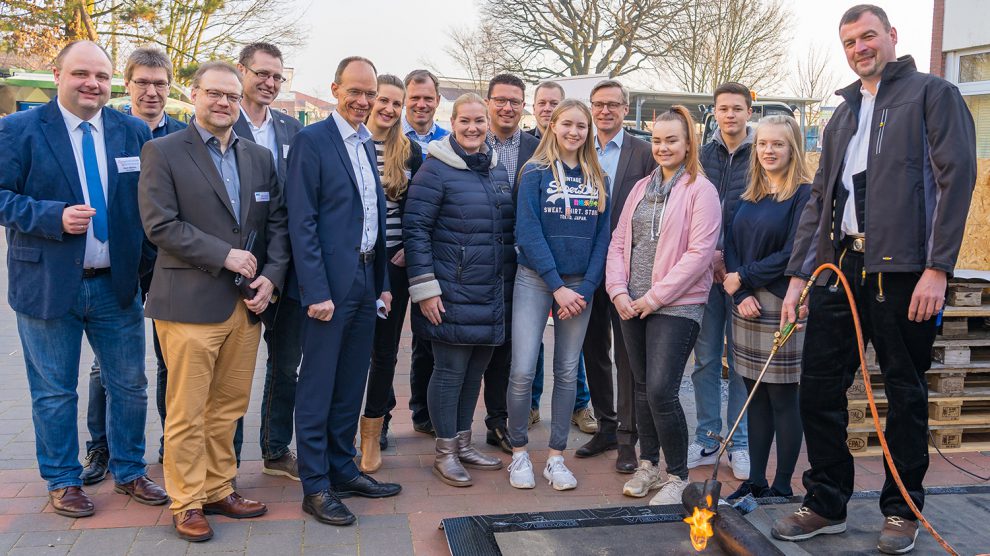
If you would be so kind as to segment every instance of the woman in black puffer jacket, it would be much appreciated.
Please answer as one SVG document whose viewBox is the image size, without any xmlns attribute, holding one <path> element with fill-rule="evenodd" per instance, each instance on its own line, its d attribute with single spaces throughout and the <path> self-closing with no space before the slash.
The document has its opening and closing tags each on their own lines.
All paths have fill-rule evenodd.
<svg viewBox="0 0 990 556">
<path fill-rule="evenodd" d="M 419 337 L 432 341 L 435 367 L 428 389 L 428 408 L 437 436 L 434 472 L 443 482 L 455 486 L 471 486 L 471 477 L 464 468 L 501 469 L 501 460 L 481 454 L 471 446 L 471 424 L 483 376 L 494 347 L 505 341 L 516 262 L 513 248 L 514 208 L 506 170 L 498 163 L 496 154 L 485 143 L 488 126 L 486 106 L 478 95 L 468 93 L 454 101 L 451 136 L 428 144 L 428 158 L 412 180 L 403 218 L 403 233 L 411 302 L 419 303 L 419 311 L 412 310 L 412 328 Z"/>
</svg>

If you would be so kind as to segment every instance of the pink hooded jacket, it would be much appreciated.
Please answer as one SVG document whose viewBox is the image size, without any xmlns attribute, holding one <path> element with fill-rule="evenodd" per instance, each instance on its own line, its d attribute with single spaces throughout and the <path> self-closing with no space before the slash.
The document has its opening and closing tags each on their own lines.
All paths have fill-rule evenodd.
<svg viewBox="0 0 990 556">
<path fill-rule="evenodd" d="M 721 226 L 721 209 L 717 189 L 700 173 L 692 184 L 687 184 L 690 176 L 686 174 L 672 187 L 666 206 L 652 271 L 653 284 L 645 298 L 654 311 L 664 306 L 671 306 L 707 303 L 709 292 L 713 282 L 713 258 Z M 605 287 L 610 299 L 628 292 L 631 246 L 631 222 L 634 211 L 645 195 L 651 176 L 648 175 L 636 183 L 626 200 L 617 225 L 612 234 L 607 257 Z"/>
</svg>

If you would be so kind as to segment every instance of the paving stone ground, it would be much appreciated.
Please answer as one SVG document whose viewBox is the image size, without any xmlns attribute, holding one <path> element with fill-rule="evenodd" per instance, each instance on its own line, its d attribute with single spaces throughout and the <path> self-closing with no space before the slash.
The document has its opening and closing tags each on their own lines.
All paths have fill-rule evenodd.
<svg viewBox="0 0 990 556">
<path fill-rule="evenodd" d="M 86 489 L 98 506 L 95 516 L 73 520 L 54 514 L 48 504 L 46 488 L 37 471 L 30 399 L 14 316 L 7 303 L 0 303 L 0 554 L 23 555 L 213 554 L 276 555 L 296 554 L 418 556 L 450 553 L 438 525 L 441 519 L 451 516 L 644 504 L 620 494 L 626 476 L 614 472 L 615 451 L 595 459 L 574 459 L 572 450 L 590 438 L 572 426 L 565 457 L 580 484 L 576 490 L 557 493 L 540 480 L 533 491 L 520 491 L 509 487 L 506 471 L 473 471 L 475 486 L 459 489 L 442 484 L 431 474 L 433 439 L 413 431 L 408 410 L 410 338 L 408 328 L 403 335 L 395 386 L 398 403 L 392 422 L 391 443 L 376 479 L 401 483 L 404 491 L 399 496 L 384 500 L 349 499 L 345 502 L 359 517 L 356 525 L 344 528 L 321 525 L 300 510 L 302 492 L 298 482 L 262 474 L 258 441 L 259 413 L 264 374 L 265 346 L 260 347 L 251 402 L 247 415 L 243 462 L 237 481 L 242 495 L 268 503 L 269 513 L 258 519 L 240 521 L 210 516 L 217 534 L 210 542 L 193 544 L 178 540 L 172 531 L 170 514 L 165 508 L 143 506 L 113 492 L 112 478 Z M 146 363 L 149 377 L 146 460 L 157 463 L 157 445 L 161 430 L 154 404 L 155 395 L 154 358 L 149 342 Z M 977 481 L 935 456 L 925 483 L 929 486 L 973 484 Z M 883 484 L 883 465 L 880 457 L 856 458 L 856 489 L 877 489 Z M 92 354 L 86 342 L 80 366 L 78 422 L 81 451 L 88 437 L 85 425 L 88 371 Z M 530 431 L 531 454 L 537 469 L 545 462 L 549 423 L 543 420 Z M 947 455 L 952 461 L 986 476 L 990 473 L 990 453 L 959 453 Z M 680 388 L 689 424 L 693 428 L 695 411 L 689 379 Z M 481 450 L 494 454 L 499 452 L 484 444 L 483 401 L 473 428 Z M 549 371 L 541 411 L 548 420 L 552 375 Z M 799 475 L 808 466 L 803 454 L 793 481 L 794 492 L 802 492 Z M 6 299 L 7 277 L 5 263 L 0 263 L 0 296 Z M 728 492 L 739 484 L 725 469 L 720 474 Z M 151 478 L 162 480 L 162 466 L 152 462 L 148 467 Z M 692 470 L 691 479 L 701 479 L 711 472 L 709 467 Z M 6 260 L 6 243 L 0 239 L 0 260 Z M 547 329 L 547 345 L 552 347 L 552 328 Z"/>
</svg>

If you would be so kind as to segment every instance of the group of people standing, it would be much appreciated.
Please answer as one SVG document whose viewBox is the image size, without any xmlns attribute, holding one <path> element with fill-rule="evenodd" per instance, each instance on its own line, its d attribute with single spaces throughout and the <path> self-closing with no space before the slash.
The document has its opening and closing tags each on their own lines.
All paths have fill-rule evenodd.
<svg viewBox="0 0 990 556">
<path fill-rule="evenodd" d="M 112 67 L 104 50 L 86 40 L 65 46 L 54 63 L 59 95 L 46 106 L 0 120 L 0 218 L 8 230 L 10 286 L 32 394 L 39 463 L 55 512 L 81 518 L 96 510 L 82 486 L 113 475 L 117 491 L 145 504 L 169 503 L 179 537 L 198 542 L 213 537 L 207 514 L 249 519 L 266 513 L 266 505 L 238 495 L 235 481 L 256 356 L 262 334 L 268 349 L 260 438 L 265 472 L 302 481 L 303 510 L 325 524 L 348 525 L 356 520 L 341 498 L 397 496 L 402 486 L 373 479 L 387 447 L 401 332 L 408 310 L 413 330 L 410 407 L 415 431 L 436 436 L 433 474 L 454 488 L 472 485 L 471 470 L 501 470 L 503 459 L 473 447 L 472 420 L 484 382 L 486 441 L 511 455 L 507 481 L 517 489 L 536 487 L 527 429 L 540 420 L 545 328 L 553 320 L 552 391 L 549 449 L 542 475 L 556 491 L 578 487 L 564 457 L 571 423 L 594 434 L 574 455 L 589 458 L 617 448 L 616 472 L 630 474 L 622 493 L 658 504 L 679 504 L 692 467 L 713 463 L 722 432 L 720 379 L 723 345 L 728 352 L 730 424 L 755 388 L 754 399 L 729 451 L 731 470 L 744 484 L 730 496 L 788 496 L 803 437 L 809 441 L 805 507 L 774 525 L 773 535 L 790 541 L 843 531 L 852 482 L 851 458 L 841 445 L 845 392 L 855 367 L 853 343 L 835 340 L 836 326 L 850 328 L 849 307 L 828 283 L 813 289 L 810 315 L 795 303 L 816 262 L 837 261 L 852 283 L 887 382 L 892 447 L 916 503 L 923 502 L 925 397 L 923 377 L 948 274 L 953 269 L 975 173 L 973 125 L 956 89 L 893 55 L 897 35 L 881 9 L 863 4 L 846 12 L 839 27 L 849 64 L 862 79 L 843 91 L 846 101 L 824 132 L 826 150 L 814 181 L 806 165 L 801 130 L 792 117 L 770 116 L 751 128 L 752 96 L 744 85 L 728 82 L 714 90 L 715 140 L 701 147 L 690 111 L 677 105 L 657 116 L 649 143 L 623 131 L 630 95 L 618 80 L 595 84 L 589 99 L 567 99 L 558 83 L 540 83 L 535 94 L 537 129 L 520 129 L 527 85 L 509 73 L 491 79 L 485 98 L 469 92 L 454 101 L 449 131 L 435 123 L 440 82 L 425 69 L 397 78 L 357 55 L 340 61 L 331 87 L 338 104 L 328 119 L 308 126 L 270 107 L 285 80 L 282 55 L 273 44 L 246 45 L 236 65 L 217 61 L 201 64 L 191 82 L 196 115 L 188 127 L 163 113 L 173 71 L 164 53 L 147 47 L 134 51 L 124 72 L 134 118 L 106 108 Z M 146 394 L 143 315 L 154 320 L 165 489 L 147 478 L 143 455 Z M 889 480 L 880 502 L 886 518 L 879 548 L 901 554 L 913 548 L 918 526 Z M 84 331 L 96 355 L 90 385 L 90 442 L 85 468 L 77 460 L 75 411 L 80 343 Z M 678 393 L 691 351 L 698 423 L 692 440 Z M 801 326 L 755 386 L 778 328 L 789 321 Z M 776 473 L 766 477 L 772 441 L 777 445 Z M 872 120 L 892 129 L 885 144 Z M 299 458 L 288 449 L 295 429 Z"/>
</svg>

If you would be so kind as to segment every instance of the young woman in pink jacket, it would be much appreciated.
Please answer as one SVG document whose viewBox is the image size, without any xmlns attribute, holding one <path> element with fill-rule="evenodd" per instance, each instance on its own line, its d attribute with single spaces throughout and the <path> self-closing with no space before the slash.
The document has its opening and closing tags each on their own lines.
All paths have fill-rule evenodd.
<svg viewBox="0 0 990 556">
<path fill-rule="evenodd" d="M 687 108 L 675 106 L 655 119 L 652 137 L 652 152 L 660 167 L 637 183 L 630 193 L 611 239 L 606 266 L 606 289 L 622 320 L 622 331 L 635 383 L 635 405 L 641 452 L 639 468 L 623 488 L 624 495 L 643 498 L 654 488 L 660 488 L 650 505 L 679 504 L 688 479 L 687 456 L 688 439 L 687 426 L 678 393 L 685 365 L 696 341 L 713 277 L 712 261 L 721 225 L 720 201 L 715 187 L 700 172 L 695 124 Z M 661 449 L 666 461 L 666 481 L 658 466 Z"/>
</svg>

